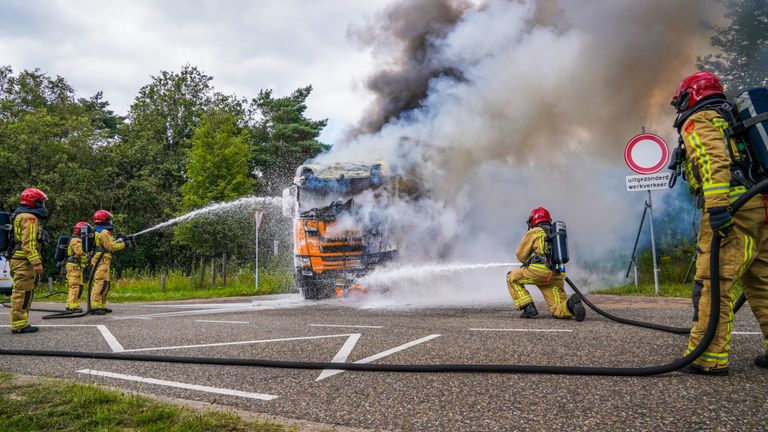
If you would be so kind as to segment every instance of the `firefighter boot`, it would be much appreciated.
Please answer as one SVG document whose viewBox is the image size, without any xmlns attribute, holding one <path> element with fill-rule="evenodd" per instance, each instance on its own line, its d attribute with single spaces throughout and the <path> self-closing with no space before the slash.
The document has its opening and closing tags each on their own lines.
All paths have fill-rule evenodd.
<svg viewBox="0 0 768 432">
<path fill-rule="evenodd" d="M 40 328 L 29 325 L 25 327 L 20 329 L 14 329 L 12 330 L 12 334 L 18 334 L 35 333 L 39 331 L 39 329 Z"/>
<path fill-rule="evenodd" d="M 768 353 L 764 354 L 762 354 L 756 357 L 754 361 L 755 365 L 759 367 L 766 368 L 768 368 Z"/>
<path fill-rule="evenodd" d="M 694 363 L 692 363 L 679 370 L 682 372 L 688 374 L 692 374 L 712 376 L 727 376 L 729 373 L 729 367 L 711 368 L 707 369 Z"/>
<path fill-rule="evenodd" d="M 576 321 L 585 321 L 586 311 L 580 297 L 578 294 L 573 294 L 567 301 L 566 305 L 571 314 L 575 317 Z"/>
<path fill-rule="evenodd" d="M 533 302 L 530 303 L 523 307 L 522 312 L 520 315 L 521 318 L 533 318 L 537 316 L 538 312 Z"/>
</svg>

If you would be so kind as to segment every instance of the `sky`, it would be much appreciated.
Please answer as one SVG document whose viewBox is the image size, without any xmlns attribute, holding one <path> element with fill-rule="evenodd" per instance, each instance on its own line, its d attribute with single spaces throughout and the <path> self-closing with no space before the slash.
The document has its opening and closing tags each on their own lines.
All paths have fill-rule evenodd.
<svg viewBox="0 0 768 432">
<path fill-rule="evenodd" d="M 299 87 L 311 84 L 314 90 L 308 101 L 308 117 L 315 119 L 329 118 L 329 122 L 321 137 L 324 142 L 335 143 L 358 120 L 373 97 L 363 83 L 373 67 L 372 52 L 348 36 L 349 27 L 365 25 L 389 0 L 254 0 L 162 0 L 100 1 L 88 0 L 4 0 L 0 9 L 0 65 L 11 65 L 15 71 L 38 68 L 51 76 L 61 75 L 75 88 L 78 96 L 88 97 L 101 90 L 117 114 L 125 114 L 138 90 L 162 70 L 177 71 L 188 62 L 213 77 L 216 90 L 249 98 L 255 97 L 260 89 L 273 89 L 276 96 L 286 95 Z"/>
</svg>

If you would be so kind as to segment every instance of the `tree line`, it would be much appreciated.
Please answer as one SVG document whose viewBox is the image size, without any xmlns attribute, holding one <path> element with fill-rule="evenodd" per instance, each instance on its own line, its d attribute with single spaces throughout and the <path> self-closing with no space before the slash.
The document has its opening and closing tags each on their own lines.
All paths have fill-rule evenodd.
<svg viewBox="0 0 768 432">
<path fill-rule="evenodd" d="M 212 85 L 213 78 L 190 64 L 177 71 L 162 71 L 139 90 L 125 116 L 115 114 L 100 92 L 89 98 L 78 97 L 73 87 L 61 76 L 52 77 L 37 69 L 16 72 L 9 66 L 0 67 L 0 165 L 4 174 L 0 186 L 0 208 L 9 211 L 16 207 L 19 193 L 26 187 L 37 187 L 48 194 L 51 214 L 45 228 L 54 236 L 71 232 L 73 225 L 80 220 L 90 221 L 94 211 L 101 208 L 112 211 L 117 232 L 132 233 L 213 202 L 227 201 L 250 195 L 276 196 L 290 182 L 297 166 L 329 147 L 317 139 L 328 120 L 313 120 L 306 117 L 306 101 L 312 90 L 311 86 L 299 88 L 287 96 L 277 97 L 267 88 L 251 99 L 221 93 Z M 117 262 L 117 268 L 149 269 L 189 266 L 194 257 L 225 252 L 245 258 L 253 252 L 253 214 L 212 215 L 171 230 L 160 231 L 141 238 L 138 247 L 125 253 Z"/>
</svg>

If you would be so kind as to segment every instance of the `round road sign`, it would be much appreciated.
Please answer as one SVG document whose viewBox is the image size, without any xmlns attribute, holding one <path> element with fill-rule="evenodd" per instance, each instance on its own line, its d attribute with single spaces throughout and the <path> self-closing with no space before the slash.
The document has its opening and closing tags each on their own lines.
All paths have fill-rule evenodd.
<svg viewBox="0 0 768 432">
<path fill-rule="evenodd" d="M 664 168 L 669 158 L 669 150 L 665 141 L 657 135 L 649 133 L 643 133 L 633 137 L 626 145 L 624 153 L 624 159 L 629 168 L 640 174 L 652 174 L 657 172 Z"/>
</svg>

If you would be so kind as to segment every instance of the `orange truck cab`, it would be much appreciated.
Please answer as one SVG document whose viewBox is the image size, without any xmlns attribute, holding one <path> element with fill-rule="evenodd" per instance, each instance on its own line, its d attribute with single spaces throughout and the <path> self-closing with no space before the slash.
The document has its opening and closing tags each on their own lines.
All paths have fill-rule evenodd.
<svg viewBox="0 0 768 432">
<path fill-rule="evenodd" d="M 387 212 L 391 201 L 397 198 L 397 181 L 386 173 L 382 163 L 319 164 L 302 165 L 297 170 L 293 185 L 283 191 L 283 214 L 293 217 L 294 273 L 297 286 L 306 299 L 320 299 L 330 297 L 354 285 L 356 280 L 377 266 L 393 259 L 397 252 Z"/>
</svg>

